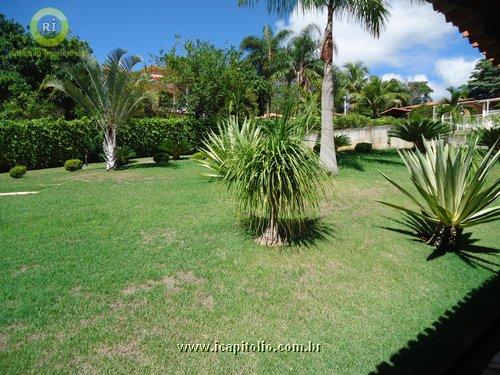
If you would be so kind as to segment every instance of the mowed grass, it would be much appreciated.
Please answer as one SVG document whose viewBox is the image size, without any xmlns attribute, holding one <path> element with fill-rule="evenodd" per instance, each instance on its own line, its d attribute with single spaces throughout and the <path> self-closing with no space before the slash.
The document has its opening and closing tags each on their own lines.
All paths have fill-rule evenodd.
<svg viewBox="0 0 500 375">
<path fill-rule="evenodd" d="M 0 196 L 0 373 L 21 373 L 290 373 L 367 374 L 421 335 L 455 305 L 498 273 L 499 224 L 495 223 L 475 228 L 473 238 L 478 238 L 474 259 L 448 254 L 427 261 L 433 249 L 404 234 L 386 228 L 404 230 L 403 226 L 391 220 L 400 216 L 375 200 L 404 201 L 379 174 L 379 169 L 409 187 L 407 173 L 395 152 L 343 156 L 341 174 L 329 183 L 321 206 L 321 238 L 311 238 L 308 244 L 276 249 L 257 246 L 235 218 L 234 202 L 223 188 L 201 177 L 202 168 L 190 159 L 176 162 L 160 168 L 143 158 L 126 170 L 105 172 L 100 164 L 72 174 L 60 168 L 32 171 L 19 181 L 0 174 L 0 191 L 41 191 L 30 196 Z M 320 353 L 179 353 L 178 344 L 215 343 L 224 344 L 264 341 L 268 344 L 322 344 Z M 456 340 L 445 338 L 430 352 L 441 358 L 451 354 Z M 461 338 L 479 318 L 471 315 L 457 333 Z M 423 363 L 410 366 L 417 374 L 430 358 L 418 356 Z"/>
</svg>

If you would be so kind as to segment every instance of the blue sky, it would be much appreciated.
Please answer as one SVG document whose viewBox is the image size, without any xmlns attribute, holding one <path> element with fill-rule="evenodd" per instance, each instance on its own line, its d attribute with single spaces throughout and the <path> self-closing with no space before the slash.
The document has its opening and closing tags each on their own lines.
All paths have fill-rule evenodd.
<svg viewBox="0 0 500 375">
<path fill-rule="evenodd" d="M 0 12 L 26 26 L 35 12 L 44 7 L 55 7 L 67 15 L 72 33 L 89 42 L 99 60 L 103 60 L 107 52 L 118 47 L 125 48 L 131 53 L 140 55 L 149 63 L 151 55 L 158 55 L 160 50 L 168 50 L 174 45 L 176 33 L 185 39 L 199 39 L 210 40 L 219 47 L 238 46 L 243 36 L 259 34 L 266 23 L 278 29 L 286 27 L 298 31 L 309 23 L 324 24 L 325 15 L 321 13 L 304 13 L 299 9 L 283 19 L 268 14 L 263 3 L 252 9 L 238 8 L 236 0 L 186 0 L 182 2 L 163 0 L 122 1 L 110 0 L 55 0 L 51 1 L 29 0 L 14 0 L 0 3 Z M 463 39 L 456 28 L 446 23 L 443 16 L 433 11 L 430 5 L 405 5 L 394 1 L 386 30 L 378 40 L 373 39 L 356 25 L 341 19 L 336 20 L 334 32 L 339 50 L 337 60 L 339 64 L 354 60 L 364 60 L 372 73 L 400 79 L 426 79 L 435 91 L 434 97 L 439 98 L 445 94 L 445 86 L 464 84 L 480 54 Z"/>
</svg>

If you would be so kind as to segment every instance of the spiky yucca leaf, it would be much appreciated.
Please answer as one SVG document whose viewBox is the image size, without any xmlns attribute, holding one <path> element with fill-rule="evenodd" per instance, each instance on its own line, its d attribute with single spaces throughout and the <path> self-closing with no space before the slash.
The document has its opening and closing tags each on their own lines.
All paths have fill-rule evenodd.
<svg viewBox="0 0 500 375">
<path fill-rule="evenodd" d="M 436 230 L 440 232 L 440 241 L 444 232 L 460 233 L 464 228 L 500 219 L 500 206 L 487 207 L 497 199 L 500 194 L 500 179 L 495 180 L 490 186 L 485 187 L 487 179 L 500 155 L 500 152 L 489 151 L 482 159 L 476 168 L 473 163 L 477 138 L 465 147 L 459 147 L 447 144 L 442 141 L 424 141 L 425 152 L 400 151 L 400 155 L 409 171 L 413 183 L 419 195 L 414 195 L 386 175 L 382 175 L 417 206 L 417 210 L 385 202 L 380 202 L 402 211 L 414 217 L 419 217 L 428 222 L 435 224 Z M 457 239 L 446 237 L 447 241 L 454 241 Z"/>
</svg>

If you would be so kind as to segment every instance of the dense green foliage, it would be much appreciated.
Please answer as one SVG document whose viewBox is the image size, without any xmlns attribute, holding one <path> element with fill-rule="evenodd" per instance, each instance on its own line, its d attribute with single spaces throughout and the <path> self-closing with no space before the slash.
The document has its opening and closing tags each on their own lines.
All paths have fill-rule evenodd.
<svg viewBox="0 0 500 375">
<path fill-rule="evenodd" d="M 17 165 L 10 169 L 9 174 L 12 178 L 22 178 L 27 171 L 27 167 L 22 165 Z"/>
<path fill-rule="evenodd" d="M 168 73 L 167 80 L 173 84 L 179 92 L 178 100 L 186 104 L 188 112 L 192 114 L 197 118 L 206 120 L 213 125 L 222 117 L 232 114 L 244 116 L 256 114 L 258 109 L 258 94 L 263 87 L 263 80 L 258 74 L 251 62 L 240 59 L 240 53 L 233 49 L 225 50 L 217 48 L 211 43 L 199 41 L 195 42 L 187 41 L 184 45 L 184 53 L 179 55 L 175 49 L 160 58 L 160 62 L 166 65 Z"/>
<path fill-rule="evenodd" d="M 52 95 L 39 89 L 41 84 L 47 75 L 52 74 L 65 75 L 59 68 L 64 64 L 74 64 L 80 61 L 82 53 L 89 53 L 90 49 L 87 43 L 73 37 L 68 38 L 58 45 L 50 48 L 38 45 L 33 39 L 30 33 L 26 32 L 20 24 L 6 19 L 4 15 L 0 13 L 0 118 L 5 119 L 37 118 L 44 117 L 60 117 L 73 118 L 78 114 L 73 102 L 61 94 Z"/>
<path fill-rule="evenodd" d="M 240 127 L 236 118 L 231 118 L 220 126 L 218 134 L 214 133 L 210 134 L 204 150 L 208 157 L 200 162 L 210 170 L 209 176 L 217 179 L 227 186 L 236 197 L 239 212 L 246 217 L 259 219 L 262 224 L 262 229 L 266 228 L 259 240 L 262 245 L 282 245 L 289 233 L 281 231 L 280 224 L 285 224 L 285 220 L 303 220 L 315 212 L 318 206 L 319 194 L 318 190 L 324 176 L 318 157 L 303 141 L 304 133 L 291 122 L 286 119 L 277 119 L 271 127 L 261 127 L 246 119 Z"/>
<path fill-rule="evenodd" d="M 102 140 L 93 120 L 85 119 L 66 121 L 61 119 L 15 120 L 0 121 L 0 170 L 5 171 L 19 163 L 25 164 L 31 169 L 62 166 L 66 160 L 74 158 L 84 159 L 87 154 L 90 160 L 94 160 L 101 151 Z M 160 143 L 168 139 L 175 140 L 187 139 L 194 145 L 200 145 L 202 136 L 200 123 L 189 117 L 174 117 L 170 118 L 152 118 L 132 119 L 123 125 L 118 133 L 118 145 L 127 145 L 134 149 L 139 157 L 150 156 L 155 154 Z M 96 141 L 99 147 L 95 145 Z"/>
<path fill-rule="evenodd" d="M 473 72 L 467 84 L 467 88 L 469 92 L 470 97 L 477 99 L 484 99 L 498 97 L 500 96 L 500 67 L 494 65 L 490 60 L 482 59 L 477 63 Z"/>
<path fill-rule="evenodd" d="M 441 122 L 435 122 L 427 120 L 421 121 L 415 121 L 407 120 L 402 124 L 391 128 L 388 133 L 389 136 L 398 138 L 408 142 L 413 142 L 416 148 L 425 153 L 425 151 L 423 140 L 430 140 L 443 137 L 449 134 L 451 130 L 448 125 Z"/>
<path fill-rule="evenodd" d="M 469 143 L 466 147 L 454 146 L 450 144 L 445 144 L 443 140 L 437 141 L 424 141 L 425 152 L 400 151 L 401 156 L 410 174 L 412 182 L 419 193 L 419 197 L 411 193 L 394 180 L 384 175 L 384 177 L 406 196 L 415 205 L 417 209 L 410 209 L 405 206 L 382 202 L 407 214 L 412 219 L 432 229 L 426 239 L 429 244 L 442 248 L 455 246 L 460 239 L 462 232 L 464 228 L 494 221 L 500 219 L 500 206 L 487 207 L 500 196 L 500 178 L 487 186 L 488 178 L 500 156 L 500 152 L 489 151 L 476 166 L 474 159 L 477 155 L 475 151 L 477 140 Z"/>
<path fill-rule="evenodd" d="M 71 172 L 76 171 L 82 169 L 83 163 L 80 159 L 68 159 L 64 164 L 64 169 Z"/>
</svg>

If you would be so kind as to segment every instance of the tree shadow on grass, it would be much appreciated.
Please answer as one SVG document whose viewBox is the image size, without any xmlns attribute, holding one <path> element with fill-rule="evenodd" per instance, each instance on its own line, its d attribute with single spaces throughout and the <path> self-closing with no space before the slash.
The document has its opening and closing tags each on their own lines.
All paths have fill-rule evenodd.
<svg viewBox="0 0 500 375">
<path fill-rule="evenodd" d="M 468 232 L 469 233 L 463 233 L 455 246 L 448 248 L 440 249 L 434 248 L 433 252 L 426 258 L 427 262 L 448 254 L 451 254 L 457 257 L 469 266 L 474 267 L 481 267 L 496 273 L 496 271 L 493 267 L 499 267 L 500 264 L 483 258 L 478 256 L 479 254 L 492 255 L 500 254 L 500 249 L 478 245 L 476 243 L 480 240 L 472 237 L 472 233 Z M 410 220 L 404 220 L 402 221 L 385 217 L 388 219 L 404 227 L 405 228 L 395 227 L 379 227 L 381 228 L 405 235 L 411 237 L 411 240 L 415 242 L 423 242 L 424 240 L 421 226 Z"/>
<path fill-rule="evenodd" d="M 293 247 L 311 247 L 322 241 L 333 238 L 333 231 L 331 227 L 326 225 L 320 218 L 316 218 L 312 219 L 304 219 L 300 220 L 294 219 L 282 219 L 279 228 L 280 233 L 282 237 L 287 239 L 288 246 Z M 259 237 L 263 232 L 267 225 L 267 220 L 259 217 L 252 216 L 252 217 L 241 220 L 242 225 L 248 234 L 255 238 Z"/>
<path fill-rule="evenodd" d="M 481 336 L 499 316 L 500 306 L 500 274 L 497 273 L 479 287 L 473 290 L 464 298 L 447 311 L 429 327 L 419 334 L 415 339 L 410 341 L 396 353 L 391 356 L 389 361 L 380 363 L 372 374 L 450 374 L 455 373 L 454 366 L 474 345 Z"/>
<path fill-rule="evenodd" d="M 404 164 L 392 150 L 386 151 L 379 151 L 375 150 L 369 153 L 362 153 L 351 150 L 346 150 L 338 153 L 338 163 L 340 168 L 353 169 L 361 172 L 365 171 L 364 164 L 370 163 L 374 164 L 391 165 L 400 166 L 404 166 Z"/>
</svg>

